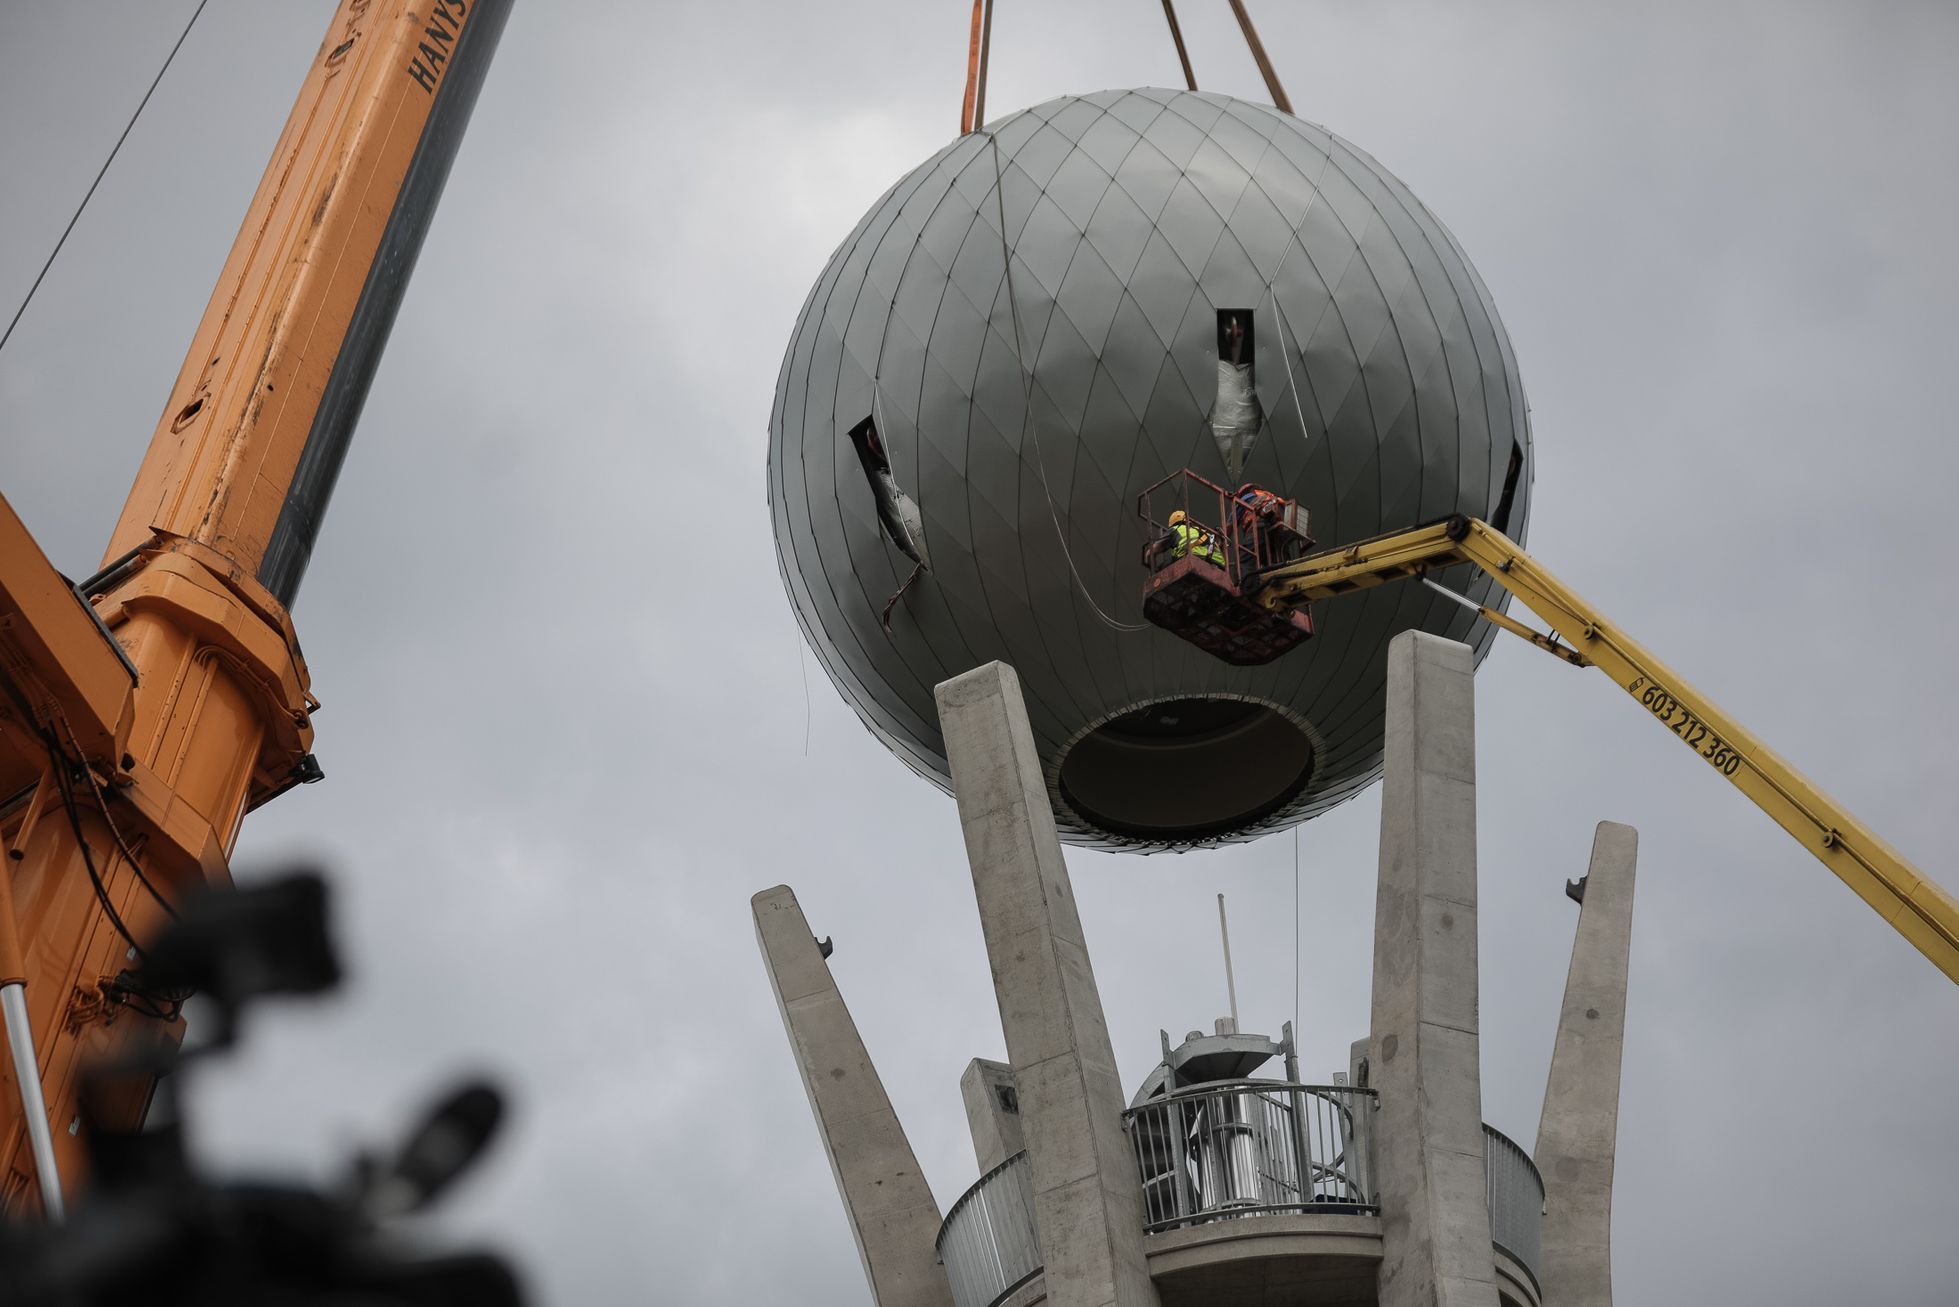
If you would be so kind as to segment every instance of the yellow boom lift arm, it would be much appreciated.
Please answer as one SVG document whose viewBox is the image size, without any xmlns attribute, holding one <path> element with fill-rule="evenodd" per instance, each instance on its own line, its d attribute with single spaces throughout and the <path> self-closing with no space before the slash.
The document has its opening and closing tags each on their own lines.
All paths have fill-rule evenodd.
<svg viewBox="0 0 1959 1307">
<path fill-rule="evenodd" d="M 1728 714 L 1598 612 L 1502 533 L 1480 520 L 1456 518 L 1371 539 L 1268 569 L 1246 586 L 1246 601 L 1277 614 L 1297 612 L 1310 603 L 1404 578 L 1416 578 L 1478 612 L 1483 618 L 1576 666 L 1596 666 L 1803 845 L 1952 980 L 1959 983 L 1959 903 Z M 1552 636 L 1438 586 L 1425 574 L 1464 562 L 1476 566 L 1543 620 Z"/>
</svg>

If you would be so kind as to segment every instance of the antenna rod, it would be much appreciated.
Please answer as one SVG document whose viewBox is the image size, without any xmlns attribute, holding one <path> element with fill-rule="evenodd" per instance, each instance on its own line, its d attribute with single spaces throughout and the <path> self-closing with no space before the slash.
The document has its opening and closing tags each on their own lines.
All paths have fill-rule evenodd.
<svg viewBox="0 0 1959 1307">
<path fill-rule="evenodd" d="M 1285 113 L 1292 114 L 1293 110 L 1247 12 L 1242 0 L 1228 0 L 1238 21 L 1254 59 L 1265 81 L 1275 106 Z"/>
<path fill-rule="evenodd" d="M 1235 978 L 1233 973 L 1225 908 L 1225 896 L 1221 893 L 1217 895 L 1221 935 L 1232 1023 L 1235 1031 L 1238 1023 L 1238 1005 L 1235 988 Z"/>
</svg>

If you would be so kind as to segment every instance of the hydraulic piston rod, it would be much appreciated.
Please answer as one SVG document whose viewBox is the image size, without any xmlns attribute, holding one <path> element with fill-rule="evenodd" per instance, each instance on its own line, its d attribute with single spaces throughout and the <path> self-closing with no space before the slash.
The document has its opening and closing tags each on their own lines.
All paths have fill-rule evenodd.
<svg viewBox="0 0 1959 1307">
<path fill-rule="evenodd" d="M 4 1014 L 4 1026 L 44 1212 L 49 1221 L 60 1222 L 66 1213 L 54 1150 L 52 1132 L 43 1093 L 23 983 L 15 980 L 0 986 L 0 1014 Z"/>
</svg>

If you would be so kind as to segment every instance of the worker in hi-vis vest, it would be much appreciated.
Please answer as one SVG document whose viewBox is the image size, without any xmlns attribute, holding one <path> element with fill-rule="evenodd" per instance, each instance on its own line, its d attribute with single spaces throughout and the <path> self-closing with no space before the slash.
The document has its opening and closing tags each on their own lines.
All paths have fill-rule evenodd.
<svg viewBox="0 0 1959 1307">
<path fill-rule="evenodd" d="M 1213 533 L 1190 521 L 1185 510 L 1177 509 L 1170 514 L 1168 534 L 1156 543 L 1157 548 L 1167 545 L 1173 559 L 1193 555 L 1220 567 L 1226 566 L 1226 559 Z"/>
</svg>

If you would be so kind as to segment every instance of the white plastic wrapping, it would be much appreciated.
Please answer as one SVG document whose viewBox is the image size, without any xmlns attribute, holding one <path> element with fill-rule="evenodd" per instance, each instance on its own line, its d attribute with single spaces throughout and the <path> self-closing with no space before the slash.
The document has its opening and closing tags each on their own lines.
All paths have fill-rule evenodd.
<svg viewBox="0 0 1959 1307">
<path fill-rule="evenodd" d="M 1208 423 L 1235 484 L 1263 421 L 1263 413 L 1253 386 L 1252 366 L 1219 359 L 1217 366 L 1217 393 Z"/>
</svg>

